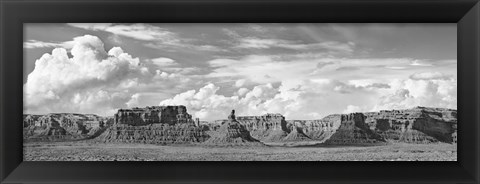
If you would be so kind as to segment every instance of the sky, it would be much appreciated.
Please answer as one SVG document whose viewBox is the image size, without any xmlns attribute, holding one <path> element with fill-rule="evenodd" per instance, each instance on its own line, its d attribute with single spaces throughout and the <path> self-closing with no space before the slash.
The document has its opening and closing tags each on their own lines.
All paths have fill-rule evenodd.
<svg viewBox="0 0 480 184">
<path fill-rule="evenodd" d="M 259 115 L 270 113 L 280 113 L 288 119 L 319 119 L 330 114 L 413 108 L 419 106 L 448 108 L 457 109 L 457 33 L 456 24 L 339 24 L 307 23 L 215 24 L 211 23 L 153 24 L 138 23 L 130 24 L 92 23 L 50 24 L 24 24 L 24 113 L 41 114 L 64 112 L 91 113 L 111 117 L 119 108 L 126 108 L 165 105 L 186 105 L 189 114 L 206 121 L 226 118 L 233 108 L 238 116 Z"/>
</svg>

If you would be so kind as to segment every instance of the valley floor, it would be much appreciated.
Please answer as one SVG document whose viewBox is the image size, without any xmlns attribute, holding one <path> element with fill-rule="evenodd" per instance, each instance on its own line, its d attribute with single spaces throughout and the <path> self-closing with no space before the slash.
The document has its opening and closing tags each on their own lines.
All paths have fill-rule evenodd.
<svg viewBox="0 0 480 184">
<path fill-rule="evenodd" d="M 434 144 L 416 144 L 394 143 L 388 145 L 364 147 L 355 147 L 351 146 L 341 147 L 316 147 L 312 146 L 298 147 L 281 147 L 277 146 L 255 147 L 209 147 L 197 145 L 185 145 L 165 146 L 146 144 L 142 144 L 98 143 L 85 141 L 72 142 L 24 143 L 24 161 L 457 161 L 457 156 L 456 145 L 442 143 Z"/>
</svg>

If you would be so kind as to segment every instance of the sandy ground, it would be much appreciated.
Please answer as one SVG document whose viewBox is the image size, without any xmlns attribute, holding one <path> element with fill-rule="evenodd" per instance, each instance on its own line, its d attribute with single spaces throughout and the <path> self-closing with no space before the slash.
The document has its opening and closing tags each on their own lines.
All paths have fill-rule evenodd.
<svg viewBox="0 0 480 184">
<path fill-rule="evenodd" d="M 438 144 L 407 144 L 399 143 L 380 146 L 358 147 L 349 146 L 347 147 L 282 147 L 276 146 L 254 147 L 208 147 L 196 145 L 188 145 L 165 146 L 146 144 L 127 144 L 80 142 L 51 142 L 47 143 L 28 143 L 24 144 L 24 160 L 27 161 L 457 161 L 457 156 L 456 145 L 440 143 Z"/>
</svg>

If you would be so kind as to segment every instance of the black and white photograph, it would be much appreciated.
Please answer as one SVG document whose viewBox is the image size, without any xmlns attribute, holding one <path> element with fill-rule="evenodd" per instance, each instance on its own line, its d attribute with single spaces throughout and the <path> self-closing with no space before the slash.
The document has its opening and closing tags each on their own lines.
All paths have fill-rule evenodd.
<svg viewBox="0 0 480 184">
<path fill-rule="evenodd" d="M 455 23 L 24 23 L 23 32 L 23 161 L 457 161 L 457 27 Z"/>
</svg>

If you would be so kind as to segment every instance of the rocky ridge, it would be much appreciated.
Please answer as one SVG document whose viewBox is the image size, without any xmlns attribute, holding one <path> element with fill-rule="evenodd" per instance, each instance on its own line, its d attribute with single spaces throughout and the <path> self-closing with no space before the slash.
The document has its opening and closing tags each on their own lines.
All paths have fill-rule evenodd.
<svg viewBox="0 0 480 184">
<path fill-rule="evenodd" d="M 213 122 L 208 122 L 192 119 L 185 106 L 158 106 L 153 107 L 121 109 L 111 118 L 105 118 L 94 115 L 86 115 L 70 113 L 55 113 L 44 115 L 24 115 L 23 119 L 24 131 L 24 138 L 30 140 L 72 140 L 93 138 L 97 141 L 108 142 L 142 143 L 163 144 L 195 144 L 200 143 L 204 145 L 258 145 L 264 143 L 303 142 L 315 142 L 321 144 L 376 144 L 388 142 L 427 143 L 443 142 L 450 143 L 456 143 L 457 110 L 447 109 L 419 107 L 410 109 L 348 114 L 333 114 L 317 120 L 287 120 L 280 114 L 267 114 L 260 116 L 229 116 L 229 120 L 217 120 Z"/>
<path fill-rule="evenodd" d="M 85 139 L 100 133 L 103 130 L 107 123 L 111 123 L 110 119 L 91 114 L 63 113 L 51 113 L 44 115 L 24 115 L 23 123 L 24 129 L 24 139 L 41 141 L 47 140 L 51 141 Z"/>
<path fill-rule="evenodd" d="M 366 122 L 370 128 L 387 140 L 398 142 L 419 143 L 444 142 L 451 143 L 456 143 L 457 119 L 457 111 L 452 109 L 417 107 L 416 107 L 415 108 L 402 110 L 392 110 L 388 111 L 384 110 L 379 112 L 372 112 L 364 113 L 366 116 Z"/>
<path fill-rule="evenodd" d="M 241 116 L 237 117 L 237 121 L 244 126 L 250 132 L 251 136 L 255 138 L 264 142 L 273 142 L 282 141 L 288 134 L 290 132 L 287 127 L 287 122 L 285 121 L 285 117 L 280 114 L 267 114 L 260 116 Z"/>
<path fill-rule="evenodd" d="M 287 121 L 289 127 L 296 127 L 308 137 L 313 140 L 323 142 L 328 139 L 335 133 L 337 129 L 339 129 L 342 121 L 341 116 L 340 114 L 332 114 L 334 115 L 329 115 L 321 119 L 317 120 L 291 120 Z"/>
<path fill-rule="evenodd" d="M 152 107 L 127 109 L 119 109 L 117 113 L 114 116 L 114 124 L 110 127 L 101 135 L 96 139 L 103 142 L 117 142 L 140 143 L 167 144 L 176 144 L 180 143 L 185 144 L 203 142 L 210 136 L 205 131 L 203 126 L 199 126 L 198 122 L 193 121 L 192 116 L 188 114 L 185 106 L 156 106 Z"/>
<path fill-rule="evenodd" d="M 228 117 L 228 120 L 223 122 L 220 127 L 216 130 L 210 133 L 211 137 L 202 144 L 208 145 L 219 146 L 228 146 L 233 145 L 237 146 L 241 145 L 242 146 L 246 145 L 251 146 L 264 146 L 261 142 L 256 139 L 252 137 L 250 133 L 244 125 L 237 121 L 235 116 L 235 112 L 233 109 L 231 113 Z"/>
<path fill-rule="evenodd" d="M 362 144 L 360 145 L 369 144 L 375 144 L 380 143 L 385 141 L 382 137 L 371 130 L 365 122 L 365 115 L 361 113 L 350 113 L 352 114 L 341 115 L 340 117 L 341 121 L 340 126 L 336 130 L 329 138 L 325 140 L 324 144 L 347 145 L 355 145 Z"/>
</svg>

